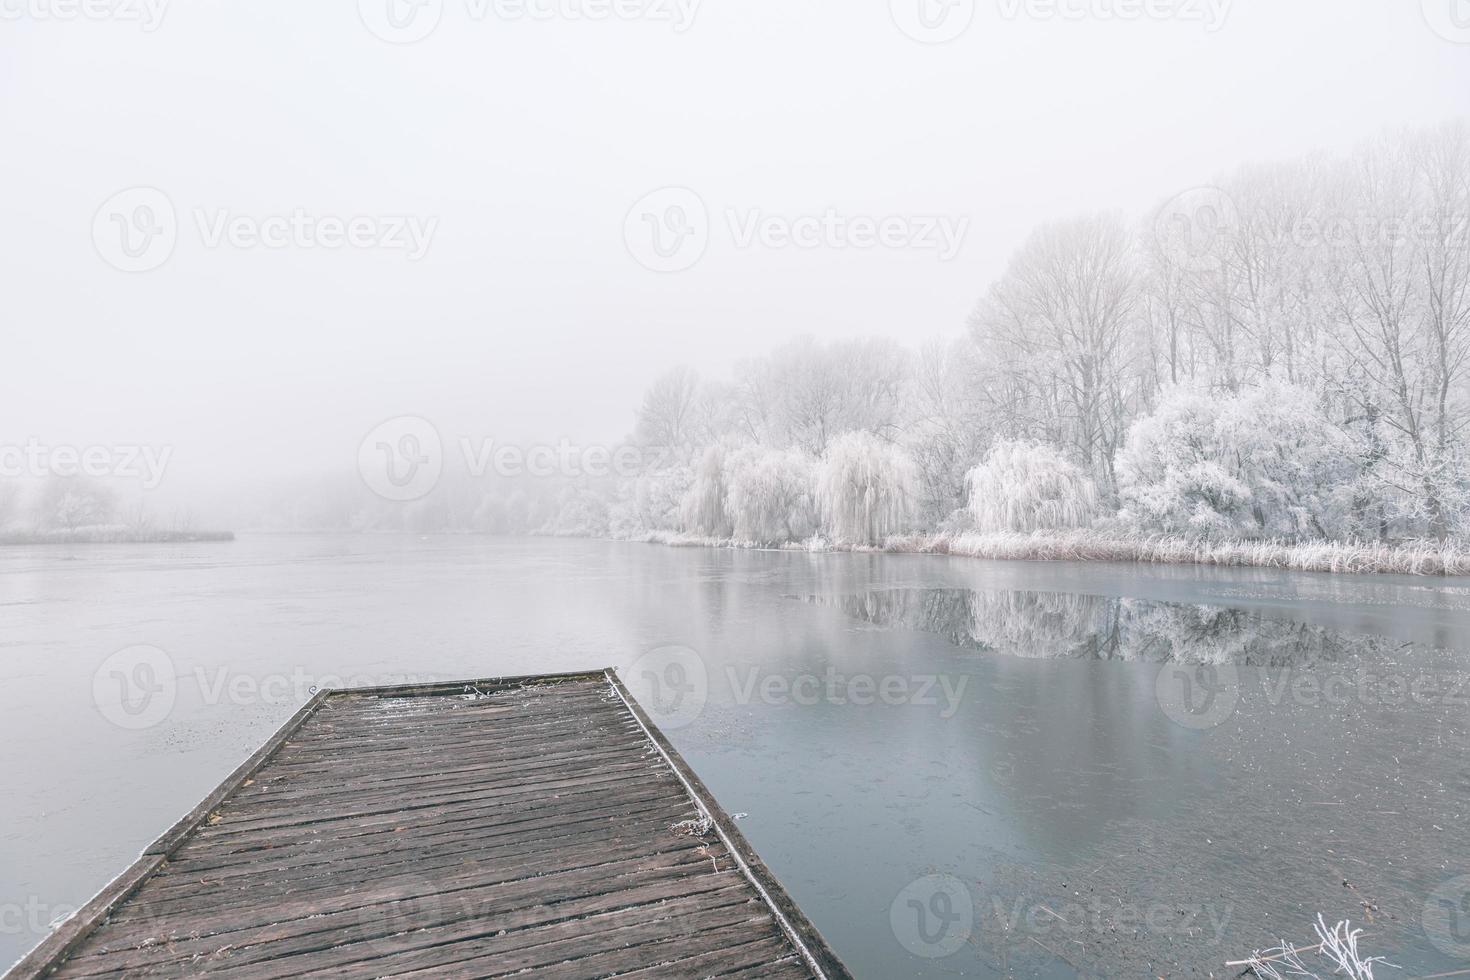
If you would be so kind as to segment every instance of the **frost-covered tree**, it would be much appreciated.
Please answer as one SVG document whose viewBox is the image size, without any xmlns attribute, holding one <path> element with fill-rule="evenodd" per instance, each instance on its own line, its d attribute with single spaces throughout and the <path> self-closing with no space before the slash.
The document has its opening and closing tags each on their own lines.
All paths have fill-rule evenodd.
<svg viewBox="0 0 1470 980">
<path fill-rule="evenodd" d="M 113 520 L 116 507 L 116 497 L 108 487 L 96 480 L 81 476 L 52 476 L 42 486 L 36 502 L 35 523 L 40 528 L 74 530 L 83 527 L 105 525 Z"/>
<path fill-rule="evenodd" d="M 817 483 L 818 508 L 828 535 L 838 544 L 868 546 L 881 544 L 889 536 L 909 530 L 914 508 L 916 478 L 913 463 L 900 448 L 868 432 L 849 432 L 833 441 L 821 461 Z"/>
<path fill-rule="evenodd" d="M 639 444 L 646 446 L 677 448 L 687 446 L 694 438 L 700 406 L 700 384 L 697 374 L 688 367 L 677 367 L 660 376 L 646 391 L 637 416 L 636 434 Z"/>
<path fill-rule="evenodd" d="M 580 480 L 563 486 L 557 498 L 555 515 L 547 524 L 544 530 L 557 536 L 598 537 L 606 536 L 610 529 L 609 504 L 606 488 L 587 480 Z"/>
<path fill-rule="evenodd" d="M 973 344 L 964 339 L 931 342 L 922 348 L 914 362 L 908 426 L 901 442 L 915 463 L 918 479 L 918 518 L 926 527 L 939 528 L 955 523 L 964 524 L 963 512 L 967 499 L 967 474 L 989 441 L 990 427 L 978 398 L 981 371 Z"/>
<path fill-rule="evenodd" d="M 992 287 L 971 318 L 971 333 L 993 369 L 985 389 L 1008 437 L 1038 439 L 1071 448 L 1082 462 L 1108 477 L 1114 450 L 1136 401 L 1139 372 L 1134 366 L 1139 274 L 1129 235 L 1121 221 L 1111 216 L 1095 216 L 1039 227 L 1013 257 L 1005 273 Z"/>
<path fill-rule="evenodd" d="M 746 446 L 732 452 L 726 458 L 727 511 L 735 538 L 740 541 L 764 545 L 780 544 L 809 538 L 816 530 L 814 497 L 815 483 L 815 460 L 798 449 L 776 450 L 755 446 Z"/>
<path fill-rule="evenodd" d="M 737 370 L 739 430 L 749 439 L 769 446 L 796 446 L 816 456 L 824 452 L 830 441 L 842 432 L 860 430 L 892 437 L 903 427 L 904 392 L 909 376 L 909 353 L 892 340 L 876 338 L 821 344 L 805 337 L 774 351 L 770 356 L 742 363 Z"/>
<path fill-rule="evenodd" d="M 640 474 L 633 483 L 631 497 L 638 523 L 643 530 L 659 531 L 676 529 L 679 525 L 681 501 L 694 481 L 692 469 L 681 466 L 675 466 L 669 468 Z"/>
<path fill-rule="evenodd" d="M 708 447 L 693 468 L 692 478 L 680 501 L 679 510 L 681 528 L 689 533 L 718 538 L 730 538 L 733 532 L 726 505 L 728 489 L 726 459 L 739 445 L 733 438 L 725 438 Z"/>
<path fill-rule="evenodd" d="M 1057 448 L 1034 442 L 1003 440 L 995 445 L 982 463 L 968 474 L 970 514 L 977 529 L 983 532 L 1026 532 L 1087 527 L 1098 513 L 1098 494 L 1094 481 Z"/>
<path fill-rule="evenodd" d="M 1118 456 L 1117 468 L 1123 522 L 1144 529 L 1187 534 L 1323 538 L 1339 536 L 1347 529 L 1351 514 L 1351 486 L 1356 476 L 1349 439 L 1323 415 L 1314 395 L 1299 387 L 1276 381 L 1233 395 L 1179 388 L 1169 391 L 1156 411 L 1134 423 Z"/>
</svg>

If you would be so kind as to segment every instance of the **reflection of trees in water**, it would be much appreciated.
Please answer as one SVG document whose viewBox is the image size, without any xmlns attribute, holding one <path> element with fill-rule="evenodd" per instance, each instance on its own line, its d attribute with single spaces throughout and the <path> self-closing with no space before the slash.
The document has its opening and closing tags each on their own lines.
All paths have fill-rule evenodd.
<svg viewBox="0 0 1470 980">
<path fill-rule="evenodd" d="M 851 617 L 885 628 L 905 628 L 939 634 L 956 646 L 1037 659 L 1116 659 L 1134 661 L 1290 666 L 1343 660 L 1387 649 L 1387 641 L 1296 622 L 1270 620 L 1247 610 L 1080 594 L 1027 591 L 984 592 L 965 589 L 890 589 L 830 597 L 810 596 L 806 601 L 838 608 Z"/>
</svg>

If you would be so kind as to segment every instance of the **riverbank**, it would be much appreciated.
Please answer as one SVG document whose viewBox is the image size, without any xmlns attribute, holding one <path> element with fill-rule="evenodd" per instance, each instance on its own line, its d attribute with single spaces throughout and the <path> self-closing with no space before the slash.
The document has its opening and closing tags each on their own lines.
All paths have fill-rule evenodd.
<svg viewBox="0 0 1470 980">
<path fill-rule="evenodd" d="M 0 546 L 12 546 L 58 544 L 178 543 L 233 541 L 236 535 L 230 531 L 191 531 L 96 527 L 89 528 L 42 530 L 0 531 Z"/>
<path fill-rule="evenodd" d="M 1470 550 L 1463 543 L 1422 541 L 1385 544 L 1359 542 L 1207 541 L 1158 535 L 1113 535 L 1087 531 L 1066 532 L 929 534 L 891 537 L 881 546 L 843 547 L 818 538 L 776 546 L 773 550 L 848 551 L 950 555 L 998 560 L 1128 562 L 1253 567 L 1347 574 L 1403 574 L 1427 576 L 1470 575 Z M 758 548 L 762 545 L 672 532 L 651 532 L 635 539 L 678 547 Z"/>
</svg>

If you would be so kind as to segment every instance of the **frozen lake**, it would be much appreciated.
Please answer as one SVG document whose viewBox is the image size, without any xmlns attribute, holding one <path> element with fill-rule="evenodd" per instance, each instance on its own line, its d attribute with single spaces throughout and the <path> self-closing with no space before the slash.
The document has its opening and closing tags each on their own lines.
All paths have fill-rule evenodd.
<svg viewBox="0 0 1470 980">
<path fill-rule="evenodd" d="M 1470 692 L 1470 580 L 1346 577 L 1255 570 L 986 562 L 938 557 L 717 551 L 580 540 L 246 535 L 234 543 L 0 549 L 0 766 L 0 966 L 39 940 L 47 921 L 80 905 L 275 730 L 319 684 L 368 684 L 621 666 L 661 709 L 663 727 L 834 947 L 859 976 L 1233 976 L 1222 964 L 1282 938 L 1305 941 L 1317 912 L 1364 925 L 1367 947 L 1418 975 L 1449 971 L 1470 960 Z"/>
</svg>

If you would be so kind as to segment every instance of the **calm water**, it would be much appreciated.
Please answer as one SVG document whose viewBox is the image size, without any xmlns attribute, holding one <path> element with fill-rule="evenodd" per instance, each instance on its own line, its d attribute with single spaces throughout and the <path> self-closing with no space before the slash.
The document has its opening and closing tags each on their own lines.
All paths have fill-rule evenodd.
<svg viewBox="0 0 1470 980">
<path fill-rule="evenodd" d="M 935 557 L 727 552 L 586 541 L 254 536 L 228 544 L 0 550 L 0 764 L 0 965 L 39 940 L 45 921 L 82 903 L 279 726 L 316 686 L 619 666 L 663 718 L 669 735 L 858 976 L 1229 976 L 1223 963 L 1284 938 L 1306 940 L 1316 913 L 1363 922 L 1367 945 L 1419 976 L 1470 967 L 1470 789 L 1470 581 L 1321 576 L 1247 570 L 983 562 Z"/>
</svg>

